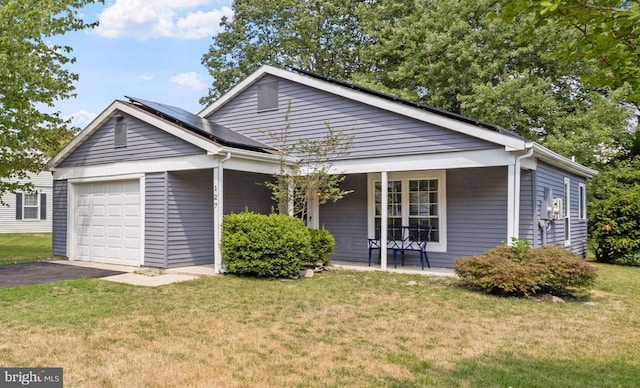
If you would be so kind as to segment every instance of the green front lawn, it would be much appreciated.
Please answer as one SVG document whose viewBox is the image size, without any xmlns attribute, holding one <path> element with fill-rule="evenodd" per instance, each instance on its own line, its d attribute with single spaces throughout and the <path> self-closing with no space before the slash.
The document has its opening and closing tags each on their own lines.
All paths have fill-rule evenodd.
<svg viewBox="0 0 640 388">
<path fill-rule="evenodd" d="M 587 305 L 580 301 L 556 303 L 482 295 L 458 286 L 456 280 L 376 272 L 331 271 L 300 281 L 274 281 L 228 276 L 205 277 L 198 280 L 155 288 L 137 287 L 92 279 L 0 290 L 0 366 L 64 366 L 65 385 L 77 387 L 168 386 L 208 387 L 212 386 L 373 387 L 633 387 L 640 381 L 640 269 L 598 265 L 600 277 Z"/>
<path fill-rule="evenodd" d="M 0 265 L 27 262 L 32 262 L 46 260 L 52 256 L 51 233 L 39 233 L 35 234 L 19 233 L 12 233 L 10 234 L 0 234 Z"/>
</svg>

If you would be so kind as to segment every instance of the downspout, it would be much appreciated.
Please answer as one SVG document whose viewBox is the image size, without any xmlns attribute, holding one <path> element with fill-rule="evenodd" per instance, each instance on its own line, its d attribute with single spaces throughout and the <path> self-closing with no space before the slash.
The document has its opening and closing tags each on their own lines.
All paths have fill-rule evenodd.
<svg viewBox="0 0 640 388">
<path fill-rule="evenodd" d="M 515 163 L 514 170 L 515 168 L 514 201 L 514 205 L 513 224 L 513 228 L 512 235 L 517 239 L 519 238 L 520 206 L 520 194 L 521 172 L 521 161 L 532 156 L 534 151 L 531 143 L 525 144 L 528 149 L 527 153 L 520 155 L 515 158 Z"/>
<path fill-rule="evenodd" d="M 223 201 L 224 203 L 223 194 L 223 164 L 231 158 L 231 152 L 226 152 L 225 157 L 219 160 L 217 168 L 214 168 L 213 181 L 214 193 L 214 273 L 221 273 L 222 265 L 222 256 L 220 247 L 222 231 Z"/>
</svg>

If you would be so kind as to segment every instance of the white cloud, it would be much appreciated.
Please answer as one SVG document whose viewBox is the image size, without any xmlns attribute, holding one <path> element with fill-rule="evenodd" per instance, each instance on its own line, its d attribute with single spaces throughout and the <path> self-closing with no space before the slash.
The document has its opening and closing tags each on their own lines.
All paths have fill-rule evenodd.
<svg viewBox="0 0 640 388">
<path fill-rule="evenodd" d="M 191 88 L 195 90 L 203 90 L 207 88 L 207 85 L 202 76 L 193 71 L 191 72 L 186 72 L 170 77 L 169 81 L 173 83 Z"/>
<path fill-rule="evenodd" d="M 70 114 L 69 116 L 65 118 L 66 120 L 71 119 L 71 126 L 79 128 L 84 128 L 92 121 L 97 117 L 97 114 L 93 112 L 89 112 L 85 110 L 80 110 Z"/>
<path fill-rule="evenodd" d="M 220 20 L 223 16 L 232 17 L 233 13 L 232 9 L 226 6 L 219 8 L 206 7 L 212 0 L 156 0 L 152 1 L 144 0 L 116 0 L 113 4 L 109 5 L 98 15 L 99 25 L 95 30 L 99 35 L 110 38 L 133 37 L 140 39 L 144 39 L 164 37 L 186 39 L 198 39 L 211 37 L 221 30 L 219 24 Z"/>
</svg>

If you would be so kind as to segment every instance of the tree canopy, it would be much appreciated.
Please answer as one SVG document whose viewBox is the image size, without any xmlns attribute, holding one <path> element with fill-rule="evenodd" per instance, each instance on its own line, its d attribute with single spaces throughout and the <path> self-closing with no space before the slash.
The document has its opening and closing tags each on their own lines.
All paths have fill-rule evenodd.
<svg viewBox="0 0 640 388">
<path fill-rule="evenodd" d="M 55 101 L 73 96 L 74 83 L 79 77 L 66 67 L 76 60 L 70 56 L 72 48 L 67 46 L 51 45 L 46 39 L 68 32 L 88 28 L 94 25 L 83 21 L 78 13 L 79 9 L 97 0 L 2 0 L 0 4 L 0 69 L 0 195 L 6 191 L 25 188 L 23 184 L 9 183 L 7 179 L 24 178 L 29 171 L 38 172 L 44 168 L 48 153 L 52 153 L 62 135 L 68 134 L 66 124 L 58 112 L 45 113 L 41 107 L 53 108 Z"/>
<path fill-rule="evenodd" d="M 351 74 L 366 70 L 366 65 L 362 60 L 360 54 L 362 47 L 366 45 L 367 37 L 363 32 L 357 10 L 363 5 L 360 0 L 343 0 L 338 2 L 333 0 L 238 0 L 233 2 L 234 19 L 223 18 L 221 25 L 225 30 L 215 36 L 209 50 L 202 58 L 202 62 L 208 69 L 214 80 L 208 95 L 201 99 L 201 103 L 207 103 L 216 99 L 249 74 L 264 64 L 280 66 L 293 66 L 342 79 L 351 79 Z"/>
<path fill-rule="evenodd" d="M 521 36 L 528 40 L 536 29 L 550 23 L 556 23 L 565 29 L 577 32 L 569 38 L 559 41 L 555 54 L 568 63 L 583 59 L 594 61 L 600 70 L 585 77 L 585 81 L 597 87 L 615 89 L 628 85 L 625 99 L 639 107 L 640 103 L 640 1 L 619 0 L 514 0 L 506 4 L 501 10 L 501 15 L 504 20 L 511 21 L 521 15 L 531 16 L 527 34 Z"/>
</svg>

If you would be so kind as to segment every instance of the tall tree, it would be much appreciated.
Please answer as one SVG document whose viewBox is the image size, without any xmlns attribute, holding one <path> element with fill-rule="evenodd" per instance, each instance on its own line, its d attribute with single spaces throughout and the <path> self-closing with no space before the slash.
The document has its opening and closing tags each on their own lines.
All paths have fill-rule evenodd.
<svg viewBox="0 0 640 388">
<path fill-rule="evenodd" d="M 607 134 L 624 134 L 630 111 L 610 99 L 618 95 L 601 93 L 587 88 L 580 79 L 594 73 L 594 64 L 583 59 L 569 63 L 552 54 L 561 42 L 572 39 L 577 33 L 552 23 L 541 25 L 535 34 L 528 35 L 526 40 L 520 39 L 521 27 L 518 23 L 510 24 L 495 16 L 507 0 L 411 0 L 399 4 L 393 0 L 372 2 L 365 24 L 374 44 L 366 51 L 367 57 L 378 62 L 374 72 L 358 76 L 361 81 L 377 89 L 382 88 L 410 99 L 499 125 L 529 139 L 544 143 L 549 139 L 593 140 L 578 156 L 585 163 L 598 162 L 592 157 L 603 148 L 617 149 L 616 136 L 585 136 L 593 129 L 607 128 Z M 551 145 L 558 151 L 568 155 L 576 155 L 565 142 L 557 141 Z M 592 121 L 580 120 L 584 116 L 590 117 Z M 530 16 L 522 15 L 523 22 Z M 391 19 L 387 18 L 388 13 L 395 16 Z"/>
<path fill-rule="evenodd" d="M 509 0 L 407 0 L 345 1 L 331 7 L 328 1 L 270 0 L 257 6 L 256 0 L 235 1 L 236 16 L 233 21 L 225 21 L 225 31 L 214 37 L 214 43 L 203 59 L 215 81 L 203 103 L 215 98 L 261 64 L 292 65 L 363 85 L 395 95 L 499 125 L 529 139 L 548 144 L 555 150 L 567 156 L 576 155 L 578 161 L 596 166 L 608 157 L 628 154 L 628 122 L 631 112 L 618 101 L 623 92 L 589 88 L 582 80 L 596 73 L 595 63 L 582 57 L 567 63 L 554 54 L 560 43 L 573 40 L 579 33 L 552 22 L 539 25 L 535 32 L 521 38 L 533 19 L 528 14 L 519 15 L 516 23 L 508 23 L 496 16 Z M 339 13 L 313 13 L 308 10 L 313 4 Z M 309 60 L 308 58 L 336 58 L 336 61 Z"/>
<path fill-rule="evenodd" d="M 213 37 L 213 42 L 209 50 L 202 58 L 202 62 L 208 69 L 214 80 L 207 96 L 201 99 L 201 103 L 209 103 L 217 98 L 261 65 L 292 66 L 342 79 L 350 79 L 352 74 L 366 68 L 360 57 L 360 51 L 367 43 L 367 37 L 362 31 L 358 10 L 363 3 L 358 0 L 344 0 L 339 2 L 332 0 L 237 0 L 233 2 L 234 19 L 223 18 L 221 24 L 225 30 Z"/>
<path fill-rule="evenodd" d="M 71 31 L 80 30 L 94 26 L 81 20 L 78 10 L 97 0 L 1 0 L 0 5 L 0 108 L 0 195 L 8 190 L 24 189 L 25 184 L 9 183 L 7 179 L 26 177 L 28 171 L 36 172 L 43 169 L 52 145 L 61 133 L 67 133 L 66 125 L 59 112 L 45 113 L 38 108 L 43 106 L 52 107 L 57 100 L 72 97 L 74 88 L 73 83 L 79 77 L 65 67 L 76 60 L 69 55 L 72 51 L 71 47 L 48 44 L 47 39 Z"/>
<path fill-rule="evenodd" d="M 640 1 L 620 0 L 513 0 L 502 7 L 500 14 L 503 19 L 510 22 L 523 15 L 530 15 L 529 22 L 526 26 L 531 33 L 541 26 L 554 22 L 565 29 L 577 32 L 568 39 L 560 40 L 555 54 L 568 63 L 585 59 L 593 61 L 599 66 L 599 71 L 585 77 L 585 81 L 597 87 L 616 89 L 628 84 L 626 99 L 640 109 Z M 531 38 L 531 34 L 524 34 L 525 39 Z"/>
</svg>

